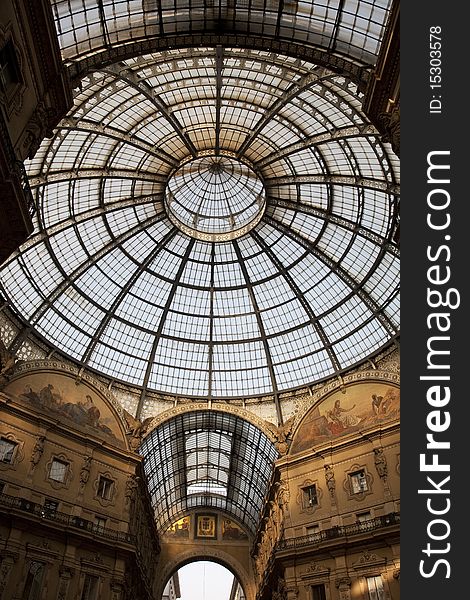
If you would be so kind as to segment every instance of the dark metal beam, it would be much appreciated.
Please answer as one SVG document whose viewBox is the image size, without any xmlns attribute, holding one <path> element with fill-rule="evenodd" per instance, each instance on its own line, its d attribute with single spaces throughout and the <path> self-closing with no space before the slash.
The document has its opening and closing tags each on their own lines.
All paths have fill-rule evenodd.
<svg viewBox="0 0 470 600">
<path fill-rule="evenodd" d="M 273 394 L 278 422 L 278 426 L 283 424 L 283 416 L 279 398 L 279 394 L 271 355 L 262 318 L 261 318 L 259 306 L 253 288 L 246 265 L 239 246 L 237 240 L 233 240 L 232 243 L 238 259 L 239 265 L 244 277 L 249 295 L 255 312 L 258 325 L 260 332 L 265 353 L 273 390 Z"/>
<path fill-rule="evenodd" d="M 177 234 L 177 228 L 172 228 L 151 251 L 147 256 L 145 260 L 141 263 L 128 280 L 114 300 L 100 324 L 97 328 L 91 342 L 88 346 L 81 359 L 81 363 L 86 364 L 90 358 L 93 351 L 100 340 L 101 336 L 109 322 L 113 318 L 117 308 L 141 275 L 170 240 Z"/>
<path fill-rule="evenodd" d="M 168 179 L 165 176 L 151 172 L 133 169 L 94 168 L 79 168 L 62 171 L 50 172 L 46 175 L 41 175 L 33 177 L 29 180 L 31 188 L 35 188 L 47 184 L 78 179 L 105 178 L 138 179 L 148 181 L 152 181 L 164 185 Z"/>
<path fill-rule="evenodd" d="M 262 168 L 282 158 L 284 158 L 299 151 L 310 148 L 317 145 L 351 137 L 362 137 L 366 136 L 377 137 L 379 134 L 373 125 L 365 124 L 360 126 L 354 125 L 349 125 L 345 127 L 328 131 L 323 133 L 308 137 L 303 140 L 288 145 L 270 154 L 256 163 L 257 168 Z"/>
<path fill-rule="evenodd" d="M 139 78 L 133 70 L 122 63 L 118 63 L 106 67 L 100 70 L 105 73 L 110 74 L 132 86 L 145 96 L 155 107 L 157 111 L 163 115 L 173 128 L 193 157 L 196 157 L 198 152 L 188 134 L 184 129 L 179 121 L 159 95 L 155 91 L 145 80 Z"/>
<path fill-rule="evenodd" d="M 55 235 L 64 231 L 70 227 L 75 226 L 88 220 L 98 217 L 102 217 L 109 213 L 125 208 L 132 207 L 139 205 L 155 203 L 157 201 L 163 202 L 163 197 L 157 197 L 153 195 L 138 197 L 128 198 L 112 203 L 85 211 L 76 215 L 73 215 L 49 227 L 40 230 L 34 234 L 17 250 L 4 262 L 4 266 L 32 247 Z M 149 221 L 156 217 L 160 217 L 163 213 L 163 208 L 162 211 L 141 224 L 142 227 L 149 227 Z M 131 232 L 135 233 L 138 229 L 138 225 L 127 232 L 126 235 Z"/>
<path fill-rule="evenodd" d="M 322 68 L 319 73 L 311 72 L 303 76 L 295 82 L 279 96 L 265 112 L 251 133 L 242 144 L 237 152 L 237 156 L 242 156 L 262 130 L 283 108 L 297 96 L 321 80 L 331 77 L 331 74 L 324 76 Z"/>
<path fill-rule="evenodd" d="M 62 120 L 58 125 L 58 129 L 80 131 L 103 135 L 116 141 L 125 143 L 142 150 L 148 154 L 163 161 L 172 167 L 176 167 L 179 163 L 171 155 L 149 143 L 137 137 L 131 135 L 119 129 L 83 119 L 73 117 L 69 117 Z"/>
<path fill-rule="evenodd" d="M 264 220 L 277 229 L 298 243 L 303 247 L 308 250 L 335 273 L 366 305 L 378 319 L 391 337 L 395 336 L 398 332 L 397 328 L 383 312 L 368 292 L 363 289 L 362 285 L 357 282 L 352 276 L 335 261 L 328 256 L 309 240 L 297 233 L 292 231 L 288 226 L 265 214 Z M 384 250 L 377 256 L 374 267 L 382 258 L 385 250 Z M 375 270 L 372 267 L 371 271 Z"/>
<path fill-rule="evenodd" d="M 214 343 L 214 302 L 215 280 L 215 245 L 212 241 L 211 248 L 211 260 L 210 267 L 211 271 L 210 282 L 210 296 L 209 319 L 209 337 L 208 358 L 209 362 L 208 369 L 208 399 L 210 403 L 212 399 L 213 384 L 212 380 L 213 374 L 213 365 Z"/>
<path fill-rule="evenodd" d="M 258 244 L 264 251 L 282 275 L 304 309 L 312 325 L 322 342 L 323 346 L 327 353 L 335 372 L 338 372 L 341 368 L 340 364 L 329 340 L 324 330 L 312 308 L 305 298 L 305 296 L 295 282 L 291 275 L 276 255 L 256 231 L 252 231 L 251 234 Z"/>
<path fill-rule="evenodd" d="M 150 377 L 157 349 L 168 313 L 175 294 L 178 288 L 179 283 L 196 240 L 192 238 L 190 238 L 176 274 L 170 291 L 167 298 L 154 339 L 153 345 L 149 355 L 147 367 L 144 377 L 141 393 L 136 411 L 136 418 L 140 419 L 141 417 Z M 164 240 L 166 245 L 168 240 Z M 174 234 L 175 230 L 174 228 L 173 233 Z"/>
<path fill-rule="evenodd" d="M 223 59 L 223 48 L 219 45 L 216 49 L 216 63 L 215 67 L 216 73 L 216 114 L 215 133 L 216 137 L 215 150 L 215 154 L 218 155 L 220 154 L 220 135 L 221 121 L 222 89 L 222 81 Z"/>
<path fill-rule="evenodd" d="M 265 178 L 265 186 L 267 190 L 277 186 L 303 184 L 314 184 L 318 183 L 323 184 L 345 185 L 358 188 L 357 187 L 382 191 L 388 194 L 399 195 L 400 191 L 399 186 L 385 180 L 347 175 L 337 175 L 317 174 L 315 175 L 295 175 Z"/>
<path fill-rule="evenodd" d="M 237 33 L 203 32 L 184 33 L 180 33 L 149 37 L 145 39 L 131 40 L 123 44 L 106 48 L 99 52 L 95 48 L 87 54 L 76 58 L 67 65 L 70 80 L 75 83 L 79 81 L 89 73 L 111 64 L 133 57 L 177 48 L 184 50 L 188 48 L 214 47 L 220 45 L 229 48 L 246 48 L 289 56 L 320 65 L 346 75 L 354 82 L 366 85 L 370 78 L 371 70 L 369 64 L 361 64 L 356 60 L 328 52 L 326 48 L 305 45 L 305 43 L 287 40 L 267 34 L 260 36 L 256 33 Z"/>
</svg>

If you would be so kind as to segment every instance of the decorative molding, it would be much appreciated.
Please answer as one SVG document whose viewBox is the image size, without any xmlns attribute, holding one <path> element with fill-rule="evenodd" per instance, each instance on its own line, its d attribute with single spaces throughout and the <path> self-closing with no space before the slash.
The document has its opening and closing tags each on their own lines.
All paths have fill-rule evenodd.
<svg viewBox="0 0 470 600">
<path fill-rule="evenodd" d="M 144 436 L 148 435 L 156 428 L 163 423 L 179 415 L 199 411 L 204 411 L 221 412 L 237 416 L 249 422 L 263 432 L 271 442 L 275 443 L 278 439 L 278 428 L 266 421 L 258 417 L 254 414 L 243 408 L 231 405 L 214 402 L 210 404 L 199 402 L 195 402 L 189 405 L 182 405 L 174 407 L 150 419 L 145 431 Z"/>
<path fill-rule="evenodd" d="M 323 579 L 328 580 L 329 578 L 331 569 L 330 568 L 316 562 L 312 562 L 302 571 L 300 571 L 300 578 L 307 583 L 309 579 L 310 580 L 317 579 Z"/>
<path fill-rule="evenodd" d="M 296 502 L 300 508 L 299 513 L 313 514 L 316 510 L 321 509 L 321 500 L 323 496 L 323 491 L 319 485 L 317 480 L 305 479 L 302 484 L 298 485 L 298 492 L 296 498 Z M 317 498 L 317 503 L 313 505 L 309 506 L 305 506 L 304 501 L 305 488 L 309 487 L 315 485 L 316 496 Z"/>
<path fill-rule="evenodd" d="M 94 499 L 96 500 L 104 507 L 115 506 L 116 502 L 117 495 L 117 482 L 115 478 L 109 471 L 104 472 L 99 472 L 97 478 L 93 481 Z M 104 498 L 98 495 L 98 489 L 101 476 L 112 482 L 109 498 Z"/>
<path fill-rule="evenodd" d="M 292 42 L 282 40 L 277 37 L 262 36 L 251 34 L 247 32 L 230 34 L 181 32 L 175 35 L 168 35 L 123 43 L 117 47 L 101 48 L 99 52 L 83 56 L 70 62 L 68 66 L 68 75 L 74 86 L 88 74 L 105 66 L 139 55 L 162 52 L 173 48 L 204 47 L 213 47 L 220 45 L 227 47 L 238 47 L 288 55 L 326 67 L 336 73 L 346 74 L 353 82 L 365 88 L 370 78 L 370 69 L 346 58 L 317 47 L 305 45 L 302 41 Z"/>
<path fill-rule="evenodd" d="M 63 489 L 68 489 L 73 478 L 72 463 L 68 457 L 63 453 L 58 454 L 52 454 L 49 461 L 45 464 L 45 478 L 47 482 L 56 490 Z M 65 476 L 64 481 L 57 481 L 50 478 L 50 471 L 52 464 L 54 460 L 57 460 L 67 464 L 67 467 Z"/>
<path fill-rule="evenodd" d="M 4 108 L 7 117 L 10 118 L 12 113 L 19 114 L 23 106 L 23 98 L 27 88 L 23 71 L 24 71 L 24 58 L 21 45 L 18 44 L 14 34 L 11 22 L 4 27 L 0 26 L 0 49 L 2 49 L 7 43 L 11 41 L 14 50 L 18 65 L 18 69 L 21 75 L 21 81 L 17 83 L 15 87 L 9 95 L 7 98 L 4 94 L 0 94 L 0 103 Z"/>
<path fill-rule="evenodd" d="M 352 563 L 353 568 L 356 570 L 362 570 L 379 567 L 384 567 L 387 563 L 387 559 L 374 553 L 364 550 L 362 554 L 356 562 Z"/>
</svg>

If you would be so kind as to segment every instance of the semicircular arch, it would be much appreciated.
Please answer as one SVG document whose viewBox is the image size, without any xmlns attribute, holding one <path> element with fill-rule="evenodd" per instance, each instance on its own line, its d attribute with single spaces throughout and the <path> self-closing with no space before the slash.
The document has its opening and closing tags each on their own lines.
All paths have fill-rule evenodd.
<svg viewBox="0 0 470 600">
<path fill-rule="evenodd" d="M 171 576 L 181 568 L 190 563 L 202 560 L 214 562 L 226 568 L 237 578 L 243 589 L 247 600 L 254 600 L 255 596 L 255 586 L 253 578 L 240 561 L 224 550 L 218 548 L 204 547 L 204 549 L 194 549 L 179 553 L 177 557 L 167 562 L 161 572 L 157 593 L 157 598 L 160 598 L 163 593 L 164 588 Z"/>
</svg>

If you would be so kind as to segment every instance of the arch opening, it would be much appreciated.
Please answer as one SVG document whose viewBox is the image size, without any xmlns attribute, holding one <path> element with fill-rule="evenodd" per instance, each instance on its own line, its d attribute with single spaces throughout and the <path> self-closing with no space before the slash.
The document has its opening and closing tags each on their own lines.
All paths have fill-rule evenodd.
<svg viewBox="0 0 470 600">
<path fill-rule="evenodd" d="M 161 600 L 175 600 L 179 598 L 183 600 L 245 600 L 246 596 L 243 587 L 236 574 L 219 561 L 197 559 L 186 563 L 178 568 L 170 577 L 166 583 Z"/>
</svg>

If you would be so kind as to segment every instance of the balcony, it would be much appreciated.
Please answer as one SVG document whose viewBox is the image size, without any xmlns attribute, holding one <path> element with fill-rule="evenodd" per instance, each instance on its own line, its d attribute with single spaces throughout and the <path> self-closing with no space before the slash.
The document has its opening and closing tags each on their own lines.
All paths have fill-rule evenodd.
<svg viewBox="0 0 470 600">
<path fill-rule="evenodd" d="M 134 545 L 136 541 L 135 536 L 128 533 L 116 531 L 99 525 L 75 515 L 66 514 L 46 507 L 44 505 L 33 502 L 23 498 L 19 498 L 2 493 L 0 496 L 0 512 L 9 513 L 13 511 L 29 515 L 52 524 L 61 526 L 61 529 L 81 530 L 105 539 L 117 542 L 121 542 Z"/>
<path fill-rule="evenodd" d="M 276 550 L 287 550 L 319 545 L 335 539 L 349 537 L 376 531 L 400 524 L 400 513 L 389 513 L 389 514 L 349 525 L 337 526 L 308 535 L 294 538 L 284 539 L 277 544 Z"/>
</svg>

